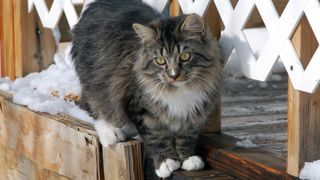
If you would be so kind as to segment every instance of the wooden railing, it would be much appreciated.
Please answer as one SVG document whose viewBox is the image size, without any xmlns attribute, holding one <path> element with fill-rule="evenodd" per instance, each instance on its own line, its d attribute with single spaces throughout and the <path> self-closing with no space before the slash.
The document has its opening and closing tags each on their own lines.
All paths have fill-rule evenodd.
<svg viewBox="0 0 320 180">
<path fill-rule="evenodd" d="M 305 162 L 320 159 L 320 139 L 318 135 L 320 127 L 320 91 L 317 87 L 320 80 L 320 51 L 317 45 L 320 38 L 320 26 L 318 20 L 320 16 L 320 6 L 318 0 L 290 0 L 287 5 L 281 0 L 274 1 L 268 0 L 195 0 L 170 0 L 170 14 L 174 16 L 186 12 L 197 12 L 203 16 L 211 29 L 214 36 L 220 39 L 226 59 L 231 49 L 236 48 L 238 55 L 242 53 L 244 47 L 252 54 L 248 45 L 240 47 L 238 42 L 243 39 L 243 29 L 247 22 L 250 27 L 258 25 L 265 24 L 270 32 L 271 42 L 266 46 L 267 51 L 257 59 L 251 54 L 253 66 L 249 66 L 247 75 L 251 78 L 264 80 L 270 72 L 273 64 L 278 57 L 282 55 L 287 71 L 290 76 L 288 92 L 288 151 L 287 172 L 296 177 Z M 71 7 L 72 3 L 81 3 L 83 0 L 65 0 L 64 6 L 57 4 L 62 10 L 56 11 L 57 16 L 52 15 L 55 19 L 48 18 L 48 10 L 41 11 L 41 7 L 33 4 L 41 2 L 42 0 L 29 1 L 25 0 L 5 0 L 0 2 L 0 53 L 1 75 L 12 78 L 21 77 L 31 72 L 43 70 L 51 63 L 57 48 L 51 29 L 43 28 L 43 24 L 50 28 L 60 27 L 60 29 L 65 29 L 66 25 L 59 24 L 59 16 L 68 8 L 67 18 L 63 17 L 61 21 L 67 22 L 71 26 L 75 24 L 75 17 L 78 17 L 80 12 L 77 8 Z M 215 118 L 208 127 L 208 132 L 220 132 L 220 105 L 218 105 Z M 263 20 L 256 18 L 248 22 L 250 16 L 254 6 L 258 9 L 253 14 L 260 13 Z M 280 17 L 273 7 L 285 11 Z M 293 12 L 298 16 L 286 19 L 286 15 Z M 292 23 L 287 33 L 285 30 L 289 21 Z M 156 1 L 158 5 L 160 0 L 148 0 L 149 4 Z M 278 44 L 273 44 L 276 39 L 283 40 Z M 48 0 L 43 2 L 51 3 L 59 0 Z M 318 41 L 310 35 L 314 32 Z M 291 50 L 295 46 L 296 56 Z M 312 58 L 310 67 L 304 69 L 310 62 Z M 226 30 L 220 35 L 222 27 Z M 37 16 L 41 12 L 41 19 Z M 231 4 L 237 5 L 234 9 Z M 279 48 L 273 49 L 272 45 Z M 300 19 L 303 14 L 307 15 Z M 296 22 L 291 22 L 294 18 Z M 297 69 L 298 73 L 293 73 Z M 310 92 L 307 93 L 299 90 Z"/>
</svg>

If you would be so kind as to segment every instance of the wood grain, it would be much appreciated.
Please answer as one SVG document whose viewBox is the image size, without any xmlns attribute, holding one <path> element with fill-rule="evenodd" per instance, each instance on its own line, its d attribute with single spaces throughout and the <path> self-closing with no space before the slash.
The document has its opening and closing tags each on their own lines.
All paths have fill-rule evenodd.
<svg viewBox="0 0 320 180">
<path fill-rule="evenodd" d="M 35 9 L 35 7 L 31 13 L 28 13 L 27 9 L 28 1 L 14 0 L 14 36 L 16 60 L 15 63 L 15 76 L 18 77 L 24 76 L 32 72 L 38 72 L 46 68 L 53 62 L 53 58 L 57 48 L 52 31 L 49 29 L 43 28 L 42 24 Z M 52 3 L 52 0 L 47 0 L 47 3 Z"/>
<path fill-rule="evenodd" d="M 143 145 L 141 141 L 132 140 L 127 142 L 118 143 L 109 148 L 101 150 L 102 148 L 92 124 L 76 119 L 67 115 L 49 115 L 45 113 L 40 113 L 34 112 L 23 106 L 17 105 L 12 103 L 12 96 L 4 92 L 0 91 L 0 173 L 1 177 L 17 179 L 101 179 L 110 179 L 114 180 L 121 179 L 125 179 L 139 180 L 144 178 L 143 167 L 144 152 Z"/>
<path fill-rule="evenodd" d="M 311 162 L 320 158 L 320 138 L 319 134 L 320 124 L 320 88 L 314 94 L 310 94 L 296 90 L 295 91 L 289 79 L 288 96 L 288 159 L 287 172 L 295 176 L 298 176 L 301 169 L 304 165 L 304 162 Z M 307 18 L 303 16 L 299 25 L 292 37 L 292 41 L 304 67 L 306 67 L 318 45 L 318 41 L 314 38 L 312 30 L 308 22 Z"/>
<path fill-rule="evenodd" d="M 6 1 L 2 1 L 3 5 L 3 16 L 7 18 L 3 18 L 3 24 L 5 24 L 5 26 L 3 26 L 3 35 L 4 33 L 3 42 L 4 46 L 2 47 L 4 48 L 3 53 L 4 59 L 2 64 L 5 75 L 11 78 L 12 80 L 15 76 L 15 57 L 14 30 L 14 20 L 13 1 L 15 0 L 4 0 Z"/>
<path fill-rule="evenodd" d="M 173 173 L 171 180 L 234 180 L 237 179 L 226 174 L 216 170 L 202 170 L 200 171 L 177 171 Z"/>
<path fill-rule="evenodd" d="M 3 21 L 3 11 L 4 13 L 3 6 L 3 1 L 1 1 L 0 4 L 0 77 L 3 77 L 4 75 L 4 68 L 3 64 L 4 58 L 4 46 L 3 42 L 4 38 L 3 31 L 4 26 Z"/>
<path fill-rule="evenodd" d="M 40 177 L 66 179 L 99 179 L 100 175 L 100 166 L 99 159 L 101 159 L 101 155 L 99 151 L 99 144 L 97 136 L 90 130 L 75 129 L 71 125 L 55 120 L 56 117 L 34 112 L 25 107 L 13 104 L 9 98 L 5 96 L 0 96 L 0 146 L 0 173 L 2 178 L 9 179 L 38 179 L 33 177 Z"/>
<path fill-rule="evenodd" d="M 256 148 L 247 149 L 237 148 L 235 144 L 238 140 L 238 139 L 222 134 L 209 134 L 201 136 L 200 141 L 198 146 L 199 148 L 198 150 L 202 157 L 206 157 L 206 161 L 210 167 L 219 171 L 223 172 L 240 179 L 260 179 L 264 177 L 268 177 L 268 179 L 290 179 L 294 178 L 287 174 L 285 168 L 286 163 L 285 159 L 274 154 L 273 153 Z"/>
<path fill-rule="evenodd" d="M 136 141 L 129 141 L 125 143 L 118 143 L 108 148 L 103 148 L 103 159 L 105 179 L 108 180 L 144 180 L 144 170 L 143 165 L 144 159 L 143 146 L 142 142 Z"/>
</svg>

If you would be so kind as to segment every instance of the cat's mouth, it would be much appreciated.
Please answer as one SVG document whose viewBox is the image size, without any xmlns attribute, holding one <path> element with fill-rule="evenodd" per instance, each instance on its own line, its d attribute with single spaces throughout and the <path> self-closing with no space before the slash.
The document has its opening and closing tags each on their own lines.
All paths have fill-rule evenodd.
<svg viewBox="0 0 320 180">
<path fill-rule="evenodd" d="M 175 81 L 171 82 L 171 84 L 177 86 L 177 87 L 182 86 L 184 86 L 185 85 L 187 81 L 185 80 L 183 81 Z"/>
<path fill-rule="evenodd" d="M 173 85 L 178 86 L 182 86 L 186 84 L 187 82 L 187 78 L 185 77 L 179 77 L 176 79 L 168 79 L 168 82 Z"/>
</svg>

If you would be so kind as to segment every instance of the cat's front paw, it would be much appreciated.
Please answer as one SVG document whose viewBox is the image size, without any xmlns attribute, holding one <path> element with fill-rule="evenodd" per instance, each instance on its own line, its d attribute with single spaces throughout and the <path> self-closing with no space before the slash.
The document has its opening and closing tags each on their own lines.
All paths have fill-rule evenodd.
<svg viewBox="0 0 320 180">
<path fill-rule="evenodd" d="M 160 169 L 156 169 L 156 173 L 159 177 L 164 178 L 169 177 L 172 173 L 174 171 L 180 168 L 181 162 L 179 161 L 177 161 L 169 158 L 167 159 L 161 163 L 160 167 L 158 168 Z"/>
<path fill-rule="evenodd" d="M 202 157 L 196 156 L 190 156 L 190 157 L 183 161 L 182 165 L 182 169 L 189 171 L 195 170 L 199 170 L 204 168 L 205 165 L 201 158 Z"/>
<path fill-rule="evenodd" d="M 118 128 L 113 126 L 106 121 L 102 119 L 101 120 L 97 120 L 95 123 L 95 128 L 98 134 L 100 142 L 104 147 L 108 147 L 111 145 L 121 141 L 124 141 L 126 138 L 125 134 L 122 132 L 121 128 Z"/>
</svg>

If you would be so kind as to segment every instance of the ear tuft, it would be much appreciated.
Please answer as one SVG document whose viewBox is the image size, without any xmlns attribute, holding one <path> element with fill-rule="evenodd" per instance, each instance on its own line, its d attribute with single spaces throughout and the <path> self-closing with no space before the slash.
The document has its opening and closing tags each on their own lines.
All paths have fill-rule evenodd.
<svg viewBox="0 0 320 180">
<path fill-rule="evenodd" d="M 190 14 L 184 21 L 181 26 L 181 30 L 182 32 L 199 33 L 203 33 L 205 29 L 205 27 L 204 23 L 202 19 L 199 15 L 195 14 Z"/>
<path fill-rule="evenodd" d="M 142 42 L 151 42 L 156 41 L 157 34 L 156 33 L 153 29 L 144 25 L 138 23 L 134 23 L 133 26 L 134 31 L 137 33 L 140 38 L 141 38 Z"/>
</svg>

